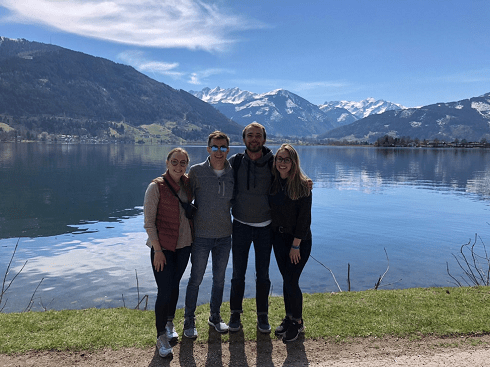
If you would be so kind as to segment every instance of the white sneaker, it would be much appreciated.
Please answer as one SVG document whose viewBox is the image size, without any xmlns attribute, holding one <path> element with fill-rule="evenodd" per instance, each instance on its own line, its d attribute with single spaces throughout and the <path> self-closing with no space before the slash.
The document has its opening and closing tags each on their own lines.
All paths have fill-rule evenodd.
<svg viewBox="0 0 490 367">
<path fill-rule="evenodd" d="M 166 357 L 173 354 L 173 350 L 168 341 L 166 334 L 163 334 L 158 337 L 157 342 L 157 348 L 160 356 L 162 357 Z"/>
<path fill-rule="evenodd" d="M 177 341 L 179 336 L 175 329 L 173 322 L 174 321 L 168 321 L 166 325 L 166 332 L 167 338 L 169 342 Z"/>
</svg>

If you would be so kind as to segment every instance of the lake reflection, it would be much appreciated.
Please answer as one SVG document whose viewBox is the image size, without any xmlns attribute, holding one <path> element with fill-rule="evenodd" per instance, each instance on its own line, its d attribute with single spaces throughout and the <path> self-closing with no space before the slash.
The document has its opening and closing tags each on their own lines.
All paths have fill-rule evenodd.
<svg viewBox="0 0 490 367">
<path fill-rule="evenodd" d="M 35 295 L 34 309 L 50 309 L 123 306 L 135 307 L 139 295 L 149 294 L 152 308 L 156 292 L 143 230 L 142 204 L 147 184 L 163 172 L 165 159 L 172 146 L 96 145 L 56 145 L 0 143 L 0 276 L 4 274 L 18 237 L 20 241 L 9 279 L 28 261 L 26 266 L 7 293 L 9 299 L 4 312 L 19 311 L 26 307 L 37 285 L 44 278 Z M 444 286 L 451 284 L 446 271 L 446 260 L 456 274 L 458 269 L 452 255 L 477 232 L 485 240 L 488 236 L 489 169 L 489 150 L 385 149 L 354 147 L 298 147 L 303 169 L 314 180 L 313 201 L 313 250 L 302 279 L 302 289 L 306 292 L 339 291 L 326 267 L 333 271 L 342 289 L 347 291 L 347 265 L 351 265 L 352 290 L 370 289 L 388 266 L 385 249 L 389 257 L 389 270 L 384 279 L 385 288 Z M 271 277 L 274 294 L 281 294 L 282 285 L 274 258 L 271 262 Z M 186 147 L 190 154 L 191 164 L 203 161 L 207 155 L 204 147 Z M 253 261 L 249 262 L 246 297 L 254 297 L 254 278 Z M 209 302 L 210 276 L 207 272 L 199 299 L 200 303 Z M 183 277 L 179 307 L 183 307 L 183 296 L 190 267 Z M 225 301 L 229 298 L 230 264 L 226 276 Z M 231 154 L 242 151 L 244 147 L 232 147 Z"/>
</svg>

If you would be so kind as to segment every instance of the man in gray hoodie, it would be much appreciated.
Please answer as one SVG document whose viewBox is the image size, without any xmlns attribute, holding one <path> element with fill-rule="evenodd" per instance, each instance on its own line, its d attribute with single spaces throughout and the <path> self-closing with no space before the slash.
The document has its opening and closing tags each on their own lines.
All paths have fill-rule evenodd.
<svg viewBox="0 0 490 367">
<path fill-rule="evenodd" d="M 229 136 L 219 131 L 209 134 L 207 150 L 210 156 L 204 162 L 192 166 L 189 171 L 189 176 L 197 210 L 194 219 L 195 239 L 192 246 L 191 255 L 191 273 L 186 292 L 185 307 L 184 336 L 191 338 L 197 338 L 197 330 L 195 324 L 195 313 L 199 289 L 207 266 L 209 256 L 211 252 L 213 279 L 210 304 L 210 315 L 208 324 L 214 327 L 216 331 L 223 333 L 228 331 L 228 326 L 221 320 L 220 309 L 222 302 L 226 267 L 228 263 L 231 244 L 232 225 L 230 212 L 234 186 L 234 179 L 233 170 L 227 159 L 227 155 L 229 151 Z"/>
<path fill-rule="evenodd" d="M 230 303 L 231 315 L 229 325 L 229 331 L 239 331 L 241 327 L 240 316 L 243 311 L 242 304 L 245 286 L 245 276 L 247 268 L 250 246 L 253 241 L 255 256 L 257 324 L 259 331 L 263 333 L 270 333 L 271 329 L 268 319 L 268 297 L 271 283 L 269 277 L 270 256 L 272 247 L 271 240 L 271 216 L 268 198 L 272 177 L 271 169 L 273 158 L 272 150 L 264 146 L 266 139 L 266 131 L 262 125 L 255 122 L 245 127 L 243 131 L 243 139 L 246 149 L 244 154 L 240 153 L 231 157 L 230 162 L 235 172 L 235 194 L 232 211 L 233 217 L 233 239 L 232 250 L 233 272 L 231 284 Z"/>
</svg>

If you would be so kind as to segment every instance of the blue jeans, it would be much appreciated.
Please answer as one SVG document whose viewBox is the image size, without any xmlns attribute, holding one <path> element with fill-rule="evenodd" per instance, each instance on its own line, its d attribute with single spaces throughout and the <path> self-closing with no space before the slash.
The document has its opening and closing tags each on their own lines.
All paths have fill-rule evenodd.
<svg viewBox="0 0 490 367">
<path fill-rule="evenodd" d="M 187 266 L 191 251 L 191 246 L 187 246 L 174 252 L 166 250 L 163 251 L 166 258 L 166 264 L 162 270 L 157 272 L 153 266 L 154 252 L 153 248 L 151 249 L 150 256 L 153 272 L 158 290 L 155 305 L 155 312 L 157 335 L 158 336 L 165 332 L 165 326 L 168 319 L 174 319 L 176 307 L 178 301 L 180 281 Z"/>
<path fill-rule="evenodd" d="M 230 308 L 231 312 L 243 312 L 242 304 L 244 295 L 245 285 L 245 276 L 248 263 L 248 258 L 251 244 L 253 241 L 255 256 L 256 292 L 256 302 L 257 314 L 268 314 L 268 297 L 270 290 L 269 268 L 272 245 L 271 242 L 271 226 L 261 227 L 253 227 L 234 220 L 233 223 L 233 241 L 232 248 L 233 270 L 231 285 L 230 302 Z"/>
<path fill-rule="evenodd" d="M 191 273 L 186 292 L 185 307 L 185 318 L 194 318 L 198 295 L 199 291 L 199 287 L 201 283 L 208 263 L 209 253 L 212 255 L 212 273 L 213 277 L 210 304 L 210 311 L 212 315 L 220 314 L 220 308 L 222 303 L 225 277 L 226 268 L 228 263 L 231 246 L 231 236 L 220 238 L 196 238 L 192 246 L 191 259 Z"/>
<path fill-rule="evenodd" d="M 299 280 L 302 272 L 309 258 L 311 252 L 312 244 L 312 239 L 302 240 L 300 246 L 300 261 L 297 265 L 291 262 L 289 255 L 294 238 L 292 235 L 277 233 L 273 233 L 273 244 L 274 252 L 278 267 L 283 279 L 283 295 L 286 315 L 290 316 L 296 320 L 302 320 L 302 315 L 303 299 L 302 292 L 299 285 Z"/>
</svg>

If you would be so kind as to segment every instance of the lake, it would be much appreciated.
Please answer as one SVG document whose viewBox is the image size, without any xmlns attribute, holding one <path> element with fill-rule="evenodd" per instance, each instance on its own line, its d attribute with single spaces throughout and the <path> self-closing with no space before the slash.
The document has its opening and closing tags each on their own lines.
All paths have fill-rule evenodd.
<svg viewBox="0 0 490 367">
<path fill-rule="evenodd" d="M 9 262 L 18 243 L 6 284 L 18 273 L 2 302 L 3 312 L 51 309 L 78 309 L 90 307 L 134 307 L 145 294 L 149 296 L 148 308 L 153 309 L 156 293 L 143 224 L 142 206 L 145 190 L 150 181 L 164 172 L 166 154 L 174 146 L 118 145 L 65 145 L 0 143 L 0 275 L 3 279 Z M 478 249 L 490 240 L 489 219 L 490 187 L 490 151 L 481 149 L 440 149 L 307 146 L 298 146 L 303 171 L 314 181 L 312 214 L 313 250 L 301 280 L 302 291 L 310 293 L 346 291 L 349 265 L 351 290 L 356 291 L 373 288 L 379 277 L 386 272 L 381 283 L 382 289 L 455 285 L 447 272 L 447 266 L 456 277 L 463 273 L 453 257 L 463 244 L 473 241 L 478 233 Z M 282 281 L 273 255 L 271 263 L 272 294 L 281 295 Z M 187 146 L 192 164 L 202 162 L 208 156 L 204 147 Z M 209 303 L 211 281 L 209 268 L 200 290 L 199 303 Z M 254 264 L 251 256 L 246 283 L 246 297 L 254 297 Z M 183 298 L 190 270 L 189 265 L 182 280 L 179 307 L 183 307 Z M 229 301 L 231 260 L 227 270 L 224 300 Z M 231 148 L 230 155 L 244 150 L 242 146 Z"/>
</svg>

